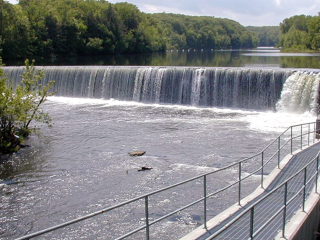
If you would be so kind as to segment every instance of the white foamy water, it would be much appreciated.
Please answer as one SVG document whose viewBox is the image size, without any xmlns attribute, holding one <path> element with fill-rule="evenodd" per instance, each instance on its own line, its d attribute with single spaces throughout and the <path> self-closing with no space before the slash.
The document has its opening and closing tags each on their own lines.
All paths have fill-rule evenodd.
<svg viewBox="0 0 320 240">
<path fill-rule="evenodd" d="M 179 111 L 189 111 L 198 112 L 199 114 L 209 112 L 213 114 L 221 114 L 219 121 L 242 122 L 247 123 L 249 128 L 256 131 L 265 132 L 283 132 L 288 126 L 311 122 L 315 121 L 316 116 L 314 112 L 308 110 L 302 113 L 297 113 L 288 110 L 283 107 L 279 107 L 279 112 L 271 111 L 264 112 L 222 108 L 202 108 L 191 106 L 174 105 L 148 104 L 131 101 L 121 101 L 112 99 L 108 100 L 102 99 L 78 98 L 60 97 L 50 97 L 49 100 L 53 102 L 61 103 L 71 105 L 102 105 L 106 107 L 109 106 L 130 106 L 136 108 L 140 108 L 171 109 Z M 167 120 L 155 119 L 151 119 L 145 120 L 150 122 L 161 121 L 173 121 L 168 118 Z M 215 119 L 204 119 L 201 121 L 210 121 L 214 123 Z M 278 105 L 283 104 L 283 99 L 281 99 Z M 236 118 L 232 117 L 233 114 L 240 116 Z M 178 119 L 181 121 L 186 121 L 183 119 Z M 188 119 L 189 122 L 194 120 Z M 228 116 L 225 118 L 221 117 L 223 116 Z M 311 104 L 313 107 L 314 103 Z M 195 119 L 194 121 L 199 121 Z"/>
<path fill-rule="evenodd" d="M 317 119 L 314 113 L 306 112 L 301 114 L 282 112 L 262 112 L 256 113 L 245 115 L 241 120 L 247 122 L 250 129 L 264 133 L 270 132 L 274 132 L 281 133 L 287 128 L 292 125 L 297 125 L 297 124 L 313 122 Z"/>
<path fill-rule="evenodd" d="M 318 109 L 319 90 L 320 74 L 316 74 L 311 72 L 296 72 L 288 78 L 284 84 L 283 89 L 281 93 L 281 98 L 277 104 L 277 111 L 284 112 L 298 113 L 303 113 L 308 112 L 317 113 Z"/>
</svg>

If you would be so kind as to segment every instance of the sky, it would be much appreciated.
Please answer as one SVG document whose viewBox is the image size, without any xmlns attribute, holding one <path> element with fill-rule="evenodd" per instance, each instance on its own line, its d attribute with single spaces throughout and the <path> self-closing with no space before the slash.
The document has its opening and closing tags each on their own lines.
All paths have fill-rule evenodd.
<svg viewBox="0 0 320 240">
<path fill-rule="evenodd" d="M 176 13 L 197 16 L 212 16 L 222 18 L 226 18 L 234 20 L 245 26 L 277 26 L 286 18 L 288 18 L 294 15 L 302 15 L 300 14 L 316 16 L 320 10 L 320 0 L 126 0 L 126 2 L 136 5 L 142 12 L 151 13 L 157 13 L 161 12 L 170 13 Z M 110 3 L 123 2 L 124 1 L 109 0 Z M 5 0 L 13 3 L 17 3 L 17 0 Z"/>
</svg>

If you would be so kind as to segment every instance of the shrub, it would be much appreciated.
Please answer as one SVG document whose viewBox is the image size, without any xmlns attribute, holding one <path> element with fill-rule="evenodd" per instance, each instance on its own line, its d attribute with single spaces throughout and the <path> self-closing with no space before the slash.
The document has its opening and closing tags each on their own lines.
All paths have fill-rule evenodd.
<svg viewBox="0 0 320 240">
<path fill-rule="evenodd" d="M 28 137 L 31 131 L 30 124 L 33 120 L 43 122 L 49 125 L 51 124 L 51 120 L 48 114 L 40 110 L 40 106 L 47 100 L 47 97 L 53 95 L 55 92 L 48 92 L 55 81 L 51 81 L 47 84 L 43 86 L 42 83 L 44 76 L 43 71 L 36 71 L 33 60 L 30 66 L 28 59 L 25 62 L 26 67 L 21 77 L 22 81 L 14 87 L 13 81 L 7 78 L 4 74 L 2 69 L 0 69 L 0 153 L 11 153 L 19 150 L 21 142 L 27 137 Z"/>
</svg>

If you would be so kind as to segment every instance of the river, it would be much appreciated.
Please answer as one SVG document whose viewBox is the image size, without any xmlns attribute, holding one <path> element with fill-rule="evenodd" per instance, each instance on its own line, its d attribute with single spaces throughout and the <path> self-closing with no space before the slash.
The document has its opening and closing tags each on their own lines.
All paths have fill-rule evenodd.
<svg viewBox="0 0 320 240">
<path fill-rule="evenodd" d="M 286 68 L 307 68 L 320 69 L 320 53 L 280 53 L 279 49 L 265 47 L 261 47 L 256 49 L 230 50 L 170 50 L 163 52 L 136 54 L 125 54 L 115 55 L 93 56 L 69 57 L 63 57 L 49 56 L 43 59 L 35 58 L 37 65 L 50 66 L 82 65 L 101 66 L 159 66 L 178 66 L 223 67 L 241 67 Z M 18 60 L 4 62 L 9 66 L 24 66 L 24 61 Z"/>
<path fill-rule="evenodd" d="M 105 67 L 78 67 L 44 67 L 49 76 L 55 76 L 57 96 L 49 98 L 42 108 L 53 118 L 53 126 L 49 128 L 36 122 L 33 126 L 38 130 L 26 142 L 30 146 L 12 155 L 0 168 L 0 235 L 1 239 L 11 239 L 64 222 L 198 175 L 218 169 L 260 151 L 290 125 L 314 121 L 314 100 L 320 76 L 301 72 L 295 76 L 295 70 L 277 70 L 266 68 L 257 69 L 263 62 L 253 61 L 246 64 L 249 69 L 229 68 L 218 69 L 204 68 L 174 68 L 152 67 L 130 68 L 120 67 L 116 69 Z M 127 231 L 143 224 L 144 218 L 143 202 L 139 202 L 124 209 L 99 216 L 43 236 L 39 239 L 114 239 Z M 151 232 L 152 239 L 178 239 L 202 223 L 201 204 L 190 211 L 183 211 L 152 227 Z M 150 221 L 196 197 L 201 197 L 201 184 L 195 183 L 150 199 Z M 237 200 L 235 188 L 222 195 L 209 200 L 209 217 L 214 216 Z M 213 188 L 219 187 L 238 177 L 236 172 L 231 171 L 222 173 L 211 179 Z M 248 194 L 260 184 L 260 178 L 258 173 L 243 186 L 243 195 Z M 130 77 L 135 80 L 134 85 L 126 84 L 110 85 L 113 81 L 111 76 L 121 77 L 125 83 L 131 83 Z M 143 157 L 131 157 L 128 153 L 134 150 L 142 150 L 147 152 Z M 7 68 L 7 72 L 17 76 L 21 68 Z M 298 87 L 307 79 L 314 79 L 298 93 Z M 143 239 L 145 233 L 141 232 L 128 239 Z M 151 171 L 138 171 L 142 166 L 151 167 Z M 178 79 L 185 79 L 181 86 Z M 250 71 L 252 64 L 258 64 Z M 244 168 L 244 175 L 250 167 Z M 289 94 L 294 91 L 297 95 Z"/>
</svg>

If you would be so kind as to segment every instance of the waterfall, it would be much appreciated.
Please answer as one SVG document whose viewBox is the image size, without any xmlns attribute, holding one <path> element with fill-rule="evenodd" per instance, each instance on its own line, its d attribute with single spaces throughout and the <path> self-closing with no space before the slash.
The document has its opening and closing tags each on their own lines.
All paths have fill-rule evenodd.
<svg viewBox="0 0 320 240">
<path fill-rule="evenodd" d="M 280 99 L 276 106 L 278 111 L 294 112 L 301 113 L 308 111 L 316 113 L 318 111 L 319 101 L 319 91 L 320 73 L 304 72 L 296 72 L 288 78 L 284 84 Z"/>
<path fill-rule="evenodd" d="M 55 79 L 54 89 L 58 96 L 111 99 L 152 103 L 175 104 L 198 106 L 266 110 L 296 111 L 300 112 L 313 110 L 317 108 L 318 96 L 319 74 L 282 69 L 266 69 L 191 67 L 119 67 L 57 67 L 36 67 L 45 72 L 44 84 Z M 17 83 L 21 81 L 20 76 L 24 67 L 3 67 L 5 73 Z"/>
</svg>

